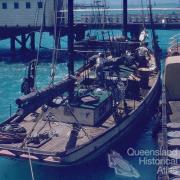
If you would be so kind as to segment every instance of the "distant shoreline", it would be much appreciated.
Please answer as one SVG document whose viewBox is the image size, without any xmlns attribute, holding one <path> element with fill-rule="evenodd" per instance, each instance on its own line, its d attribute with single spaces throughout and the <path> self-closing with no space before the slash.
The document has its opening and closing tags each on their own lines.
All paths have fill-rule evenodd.
<svg viewBox="0 0 180 180">
<path fill-rule="evenodd" d="M 153 11 L 180 11 L 180 8 L 152 8 Z M 88 12 L 93 10 L 90 8 L 86 8 L 88 9 L 76 9 L 73 11 L 80 12 Z M 124 9 L 120 8 L 108 8 L 110 9 L 106 9 L 106 11 L 121 11 Z M 142 10 L 142 8 L 128 8 L 128 11 L 138 11 Z M 100 9 L 99 11 L 104 11 L 104 9 Z M 144 8 L 144 10 L 147 10 L 147 8 Z"/>
</svg>

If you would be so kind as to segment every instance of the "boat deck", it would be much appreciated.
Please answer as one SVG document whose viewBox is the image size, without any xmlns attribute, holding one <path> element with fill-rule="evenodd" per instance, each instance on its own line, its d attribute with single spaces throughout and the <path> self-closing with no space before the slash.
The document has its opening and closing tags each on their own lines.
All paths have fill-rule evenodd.
<svg viewBox="0 0 180 180">
<path fill-rule="evenodd" d="M 42 112 L 39 108 L 36 112 L 40 116 L 36 117 L 32 114 L 29 115 L 19 124 L 27 130 L 27 134 L 29 134 L 32 130 L 34 126 L 35 127 L 32 133 L 31 134 L 32 137 L 35 136 L 40 133 L 41 134 L 48 132 L 52 133 L 52 138 L 50 139 L 45 143 L 39 146 L 35 147 L 31 146 L 31 143 L 27 146 L 32 147 L 43 151 L 52 152 L 63 152 L 74 148 L 82 145 L 102 134 L 111 128 L 116 125 L 117 122 L 114 119 L 112 115 L 109 117 L 101 124 L 96 127 L 87 126 L 83 126 L 79 127 L 72 124 L 69 124 L 61 122 L 48 122 L 42 117 L 38 120 L 38 117 L 40 117 Z M 131 101 L 130 99 L 126 101 L 129 109 L 133 110 L 135 105 L 135 108 L 137 108 L 141 102 L 132 100 Z M 21 147 L 23 143 L 14 143 L 10 145 L 16 147 Z M 38 122 L 36 126 L 35 125 L 36 124 L 37 120 Z"/>
<path fill-rule="evenodd" d="M 78 127 L 77 125 L 69 124 L 58 121 L 47 122 L 45 118 L 45 114 L 43 115 L 42 116 L 42 111 L 40 107 L 36 112 L 32 114 L 32 113 L 27 116 L 20 124 L 20 126 L 24 127 L 26 130 L 28 135 L 29 133 L 32 138 L 38 134 L 42 134 L 46 132 L 52 133 L 51 134 L 51 138 L 49 139 L 41 145 L 34 146 L 34 144 L 28 143 L 30 144 L 26 145 L 26 141 L 25 139 L 23 143 L 18 143 L 8 144 L 12 147 L 20 147 L 24 146 L 25 147 L 27 146 L 41 151 L 50 152 L 63 152 L 74 148 L 82 145 L 97 137 L 113 127 L 118 123 L 120 123 L 121 119 L 117 122 L 116 121 L 112 115 L 110 116 L 103 122 L 99 125 L 95 127 L 89 126 L 84 126 L 82 125 Z M 141 103 L 146 95 L 147 95 L 149 91 L 151 86 L 153 85 L 156 80 L 156 76 L 152 75 L 150 79 L 149 84 L 149 89 L 143 90 L 141 91 L 143 95 L 142 99 L 141 100 L 137 100 L 127 99 L 126 101 L 129 111 L 128 113 L 138 108 Z M 120 108 L 123 113 L 122 114 L 122 122 L 124 118 L 125 120 L 126 115 L 123 109 L 124 108 Z M 6 144 L 1 144 L 4 145 Z"/>
</svg>

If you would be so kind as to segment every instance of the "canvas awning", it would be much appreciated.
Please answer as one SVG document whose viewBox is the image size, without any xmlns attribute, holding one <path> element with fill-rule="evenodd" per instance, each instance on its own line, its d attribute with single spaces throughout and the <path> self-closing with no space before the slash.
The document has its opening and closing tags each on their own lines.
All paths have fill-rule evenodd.
<svg viewBox="0 0 180 180">
<path fill-rule="evenodd" d="M 165 68 L 165 73 L 164 77 L 166 89 L 167 97 L 168 100 L 171 101 L 180 100 L 180 56 L 171 56 L 173 57 L 169 57 L 166 59 Z"/>
</svg>

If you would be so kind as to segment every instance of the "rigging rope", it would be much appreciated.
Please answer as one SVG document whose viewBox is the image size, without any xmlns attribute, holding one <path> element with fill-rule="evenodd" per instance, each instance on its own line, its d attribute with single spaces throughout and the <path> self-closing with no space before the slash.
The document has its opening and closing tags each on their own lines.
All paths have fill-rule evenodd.
<svg viewBox="0 0 180 180">
<path fill-rule="evenodd" d="M 37 7 L 36 9 L 34 21 L 34 26 L 37 27 L 37 24 L 39 16 L 39 8 Z M 39 1 L 37 0 L 36 3 L 37 5 Z"/>
<path fill-rule="evenodd" d="M 150 5 L 149 0 L 146 0 L 146 1 L 147 10 L 148 14 L 150 20 Z M 151 32 L 151 39 L 153 42 L 153 35 L 152 28 L 150 32 Z M 153 45 L 151 41 L 152 50 L 153 49 Z"/>
<path fill-rule="evenodd" d="M 51 83 L 49 83 L 53 85 L 54 83 L 55 74 L 56 72 L 55 73 L 56 69 L 55 70 L 56 66 L 55 68 L 56 64 L 56 56 L 57 50 L 56 52 L 57 44 L 57 40 L 58 42 L 57 37 L 57 1 L 55 1 L 56 3 L 54 14 L 54 46 L 52 58 L 52 65 L 50 74 L 51 78 Z"/>
<path fill-rule="evenodd" d="M 85 135 L 85 137 L 86 135 L 89 140 L 91 139 L 88 134 L 85 130 L 81 125 L 79 122 L 79 121 L 74 114 L 71 109 L 70 105 L 68 103 L 66 104 L 70 112 L 74 119 L 77 123 L 80 128 L 81 128 Z"/>
<path fill-rule="evenodd" d="M 143 28 L 145 28 L 145 18 L 144 7 L 143 0 L 141 0 L 142 15 L 143 16 L 142 20 L 143 18 Z"/>
<path fill-rule="evenodd" d="M 152 48 L 153 48 L 156 61 L 156 64 L 159 69 L 161 68 L 160 62 L 159 61 L 160 49 L 158 44 L 157 37 L 155 31 L 153 17 L 152 11 L 152 7 L 151 0 L 147 0 L 149 3 L 149 11 L 151 26 L 152 40 Z"/>
<path fill-rule="evenodd" d="M 32 164 L 30 150 L 29 146 L 28 148 L 27 145 L 27 143 L 25 143 L 26 148 L 27 147 L 28 151 L 29 164 L 30 168 L 31 176 L 32 180 L 35 180 L 34 175 Z"/>
<path fill-rule="evenodd" d="M 43 109 L 40 115 L 39 113 L 39 115 L 36 119 L 36 122 L 35 123 L 29 132 L 26 136 L 24 140 L 21 145 L 21 147 L 25 146 L 29 137 L 31 136 L 35 128 L 41 119 L 44 113 Z"/>
<path fill-rule="evenodd" d="M 32 164 L 31 158 L 30 155 L 31 157 L 30 152 L 30 148 L 28 146 L 28 152 L 29 162 L 31 173 L 32 180 L 35 180 L 34 175 Z"/>
<path fill-rule="evenodd" d="M 56 72 L 56 68 L 59 52 L 59 45 L 61 38 L 61 28 L 59 28 L 59 32 L 57 32 L 58 26 L 57 28 L 57 24 L 59 25 L 63 24 L 65 19 L 66 19 L 66 17 L 65 13 L 61 13 L 60 16 L 61 14 L 60 18 L 58 15 L 58 11 L 60 12 L 62 11 L 58 9 L 58 0 L 56 2 L 56 6 L 54 20 L 54 45 L 52 58 L 51 73 L 50 71 L 51 80 L 50 84 L 53 85 L 54 83 Z M 67 6 L 63 0 L 62 8 L 64 11 L 67 7 Z M 66 12 L 65 10 L 64 12 Z"/>
</svg>

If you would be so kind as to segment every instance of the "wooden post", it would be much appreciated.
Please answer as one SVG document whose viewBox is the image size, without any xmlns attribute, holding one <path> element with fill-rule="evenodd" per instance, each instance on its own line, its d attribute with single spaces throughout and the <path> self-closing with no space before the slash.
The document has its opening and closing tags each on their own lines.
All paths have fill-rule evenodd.
<svg viewBox="0 0 180 180">
<path fill-rule="evenodd" d="M 69 52 L 68 57 L 68 70 L 69 76 L 73 76 L 74 74 L 74 15 L 73 10 L 74 0 L 68 0 L 68 54 Z M 74 83 L 70 89 L 69 94 L 69 102 L 73 102 L 74 96 Z"/>
<path fill-rule="evenodd" d="M 69 57 L 68 65 L 69 75 L 74 75 L 74 19 L 73 6 L 74 0 L 68 0 L 68 47 L 69 55 L 68 59 Z"/>
<path fill-rule="evenodd" d="M 11 37 L 10 40 L 10 47 L 11 45 L 10 49 L 12 53 L 15 53 L 16 49 L 15 42 L 16 42 L 15 37 Z"/>
<path fill-rule="evenodd" d="M 83 28 L 79 29 L 76 33 L 76 39 L 74 40 L 78 41 L 81 41 L 85 39 L 85 28 Z"/>
<path fill-rule="evenodd" d="M 140 30 L 141 27 L 137 25 L 137 26 L 134 27 L 136 28 L 131 28 L 130 30 L 131 40 L 138 42 L 139 41 L 139 37 L 141 32 L 141 28 Z"/>
<path fill-rule="evenodd" d="M 26 50 L 26 36 L 27 35 L 23 34 L 21 36 L 21 48 L 22 50 Z"/>
<path fill-rule="evenodd" d="M 30 47 L 31 45 L 31 50 L 33 50 L 34 52 L 35 48 L 35 33 L 33 33 L 35 32 L 31 33 L 30 37 L 31 41 L 30 44 L 31 42 Z"/>
<path fill-rule="evenodd" d="M 128 7 L 127 2 L 127 0 L 123 0 L 123 35 L 127 40 L 127 16 L 128 12 L 127 11 L 127 5 Z"/>
</svg>

